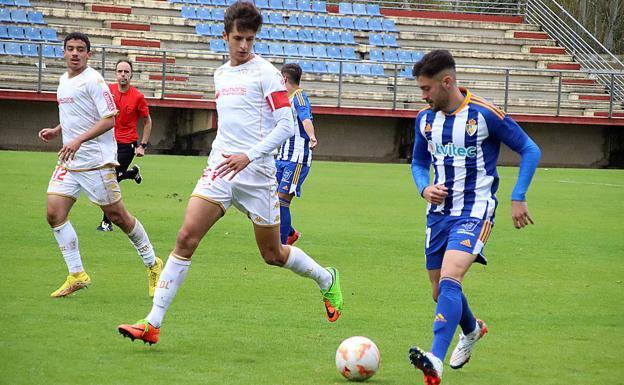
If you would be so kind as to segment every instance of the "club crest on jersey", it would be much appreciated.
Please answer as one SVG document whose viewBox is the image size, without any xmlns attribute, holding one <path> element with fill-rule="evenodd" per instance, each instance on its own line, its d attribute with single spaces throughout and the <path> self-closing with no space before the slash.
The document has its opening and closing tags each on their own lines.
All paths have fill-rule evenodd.
<svg viewBox="0 0 624 385">
<path fill-rule="evenodd" d="M 427 123 L 425 127 L 425 130 L 423 131 L 427 132 L 431 132 L 432 130 L 431 124 Z"/>
<path fill-rule="evenodd" d="M 468 135 L 470 136 L 474 135 L 477 131 L 478 126 L 476 121 L 474 120 L 476 119 L 470 119 L 466 124 L 465 128 Z"/>
</svg>

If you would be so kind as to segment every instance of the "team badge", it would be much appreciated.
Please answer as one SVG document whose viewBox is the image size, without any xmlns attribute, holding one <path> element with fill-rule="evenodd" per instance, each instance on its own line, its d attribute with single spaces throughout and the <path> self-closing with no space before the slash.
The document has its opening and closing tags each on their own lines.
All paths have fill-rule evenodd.
<svg viewBox="0 0 624 385">
<path fill-rule="evenodd" d="M 432 128 L 430 124 L 428 122 L 425 127 L 425 130 L 423 131 L 427 132 L 431 132 L 432 130 Z"/>
<path fill-rule="evenodd" d="M 474 119 L 471 119 L 467 122 L 466 127 L 466 131 L 469 136 L 471 136 L 475 134 L 478 128 L 477 123 Z"/>
</svg>

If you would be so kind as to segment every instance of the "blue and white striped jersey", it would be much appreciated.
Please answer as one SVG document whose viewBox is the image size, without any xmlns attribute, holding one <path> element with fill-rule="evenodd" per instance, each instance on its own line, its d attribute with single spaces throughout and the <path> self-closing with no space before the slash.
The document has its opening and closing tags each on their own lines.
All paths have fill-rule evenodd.
<svg viewBox="0 0 624 385">
<path fill-rule="evenodd" d="M 278 154 L 277 159 L 299 163 L 307 166 L 311 166 L 312 156 L 312 151 L 310 148 L 310 139 L 303 126 L 303 121 L 307 119 L 313 120 L 310 103 L 306 94 L 302 89 L 297 89 L 290 97 L 293 113 L 296 123 L 295 134 L 285 142 L 281 147 Z"/>
<path fill-rule="evenodd" d="M 517 123 L 488 101 L 471 94 L 468 90 L 461 88 L 461 92 L 465 95 L 465 100 L 452 114 L 446 114 L 442 111 L 434 112 L 429 108 L 423 110 L 418 114 L 415 124 L 415 141 L 413 153 L 413 163 L 428 170 L 432 164 L 434 171 L 434 184 L 444 183 L 450 193 L 442 205 L 428 204 L 428 212 L 456 216 L 468 216 L 482 219 L 493 220 L 498 202 L 496 197 L 499 181 L 496 167 L 501 141 L 516 152 L 523 153 L 528 147 L 537 149 L 539 160 L 539 149 Z M 523 181 L 516 199 L 523 200 L 528 183 Z"/>
</svg>

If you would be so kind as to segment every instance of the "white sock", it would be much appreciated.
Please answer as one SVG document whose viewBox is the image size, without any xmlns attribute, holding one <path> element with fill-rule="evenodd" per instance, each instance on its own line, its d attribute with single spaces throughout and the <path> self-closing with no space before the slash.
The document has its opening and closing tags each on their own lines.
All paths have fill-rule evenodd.
<svg viewBox="0 0 624 385">
<path fill-rule="evenodd" d="M 156 327 L 160 327 L 168 307 L 171 303 L 176 295 L 178 289 L 183 282 L 188 272 L 189 267 L 191 263 L 191 259 L 183 259 L 171 253 L 166 263 L 160 276 L 158 284 L 155 290 L 153 301 L 153 306 L 151 311 L 146 318 L 150 324 Z"/>
<path fill-rule="evenodd" d="M 313 259 L 300 249 L 290 245 L 290 251 L 287 262 L 285 263 L 283 267 L 290 270 L 299 275 L 310 278 L 316 281 L 321 290 L 326 290 L 332 285 L 332 275 L 324 268 L 317 263 Z"/>
<path fill-rule="evenodd" d="M 80 255 L 77 235 L 73 227 L 69 221 L 57 227 L 52 228 L 53 232 L 69 271 L 69 273 L 77 273 L 85 270 L 84 269 Z"/>
<path fill-rule="evenodd" d="M 154 266 L 155 260 L 155 253 L 152 245 L 148 237 L 148 236 L 139 220 L 135 217 L 135 225 L 132 231 L 126 235 L 130 238 L 129 239 L 136 249 L 146 267 Z"/>
</svg>

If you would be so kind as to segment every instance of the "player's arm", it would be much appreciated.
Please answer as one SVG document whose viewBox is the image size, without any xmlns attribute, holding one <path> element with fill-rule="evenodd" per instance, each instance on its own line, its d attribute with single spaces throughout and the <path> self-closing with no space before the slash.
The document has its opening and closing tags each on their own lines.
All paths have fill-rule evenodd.
<svg viewBox="0 0 624 385">
<path fill-rule="evenodd" d="M 145 151 L 151 135 L 152 127 L 152 121 L 148 106 L 146 101 L 144 97 L 141 97 L 138 105 L 139 115 L 143 122 L 143 129 L 142 138 L 139 145 L 135 148 L 135 153 L 137 157 L 141 157 L 145 155 Z"/>
<path fill-rule="evenodd" d="M 74 158 L 75 154 L 83 143 L 99 136 L 114 127 L 115 119 L 114 115 L 100 119 L 95 125 L 85 132 L 76 137 L 76 138 L 62 147 L 58 154 L 61 161 L 66 162 L 71 160 Z"/>
<path fill-rule="evenodd" d="M 511 196 L 512 204 L 512 218 L 515 228 L 520 229 L 534 223 L 532 218 L 529 213 L 526 201 L 526 193 L 540 160 L 541 152 L 539 148 L 535 143 L 514 120 L 507 116 L 502 119 L 493 116 L 494 124 L 487 123 L 492 133 L 498 137 L 502 142 L 514 151 L 519 154 L 521 158 L 518 177 Z"/>
<path fill-rule="evenodd" d="M 312 149 L 316 147 L 318 143 L 318 141 L 315 135 L 314 127 L 311 119 L 306 119 L 302 121 L 303 127 L 305 131 L 310 139 L 310 148 Z"/>
<path fill-rule="evenodd" d="M 426 139 L 421 133 L 419 127 L 420 119 L 417 117 L 415 127 L 415 140 L 413 149 L 411 169 L 413 178 L 420 195 L 428 202 L 434 204 L 442 204 L 448 194 L 447 189 L 443 184 L 434 185 L 430 185 L 430 176 L 431 156 L 428 151 L 428 147 Z"/>
<path fill-rule="evenodd" d="M 310 139 L 310 148 L 312 149 L 317 146 L 318 142 L 315 133 L 314 126 L 312 120 L 311 106 L 307 97 L 301 96 L 301 101 L 305 102 L 302 105 L 297 97 L 293 99 L 293 103 L 297 111 L 298 116 L 302 123 L 304 130 Z"/>
<path fill-rule="evenodd" d="M 46 142 L 46 143 L 55 138 L 60 134 L 62 129 L 60 124 L 53 128 L 45 128 L 39 131 L 38 136 L 42 141 Z"/>
</svg>

